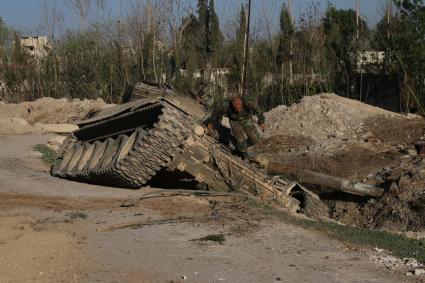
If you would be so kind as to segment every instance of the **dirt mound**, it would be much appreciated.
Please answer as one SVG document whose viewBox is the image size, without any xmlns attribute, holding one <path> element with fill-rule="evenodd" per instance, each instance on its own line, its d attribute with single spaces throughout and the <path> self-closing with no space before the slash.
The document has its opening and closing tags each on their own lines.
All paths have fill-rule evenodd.
<svg viewBox="0 0 425 283">
<path fill-rule="evenodd" d="M 403 115 L 365 104 L 359 101 L 346 98 L 333 94 L 322 94 L 314 96 L 304 97 L 302 101 L 289 107 L 279 106 L 265 113 L 267 128 L 262 141 L 252 149 L 254 153 L 276 155 L 275 159 L 303 168 L 313 169 L 331 167 L 324 172 L 341 177 L 363 178 L 380 170 L 385 166 L 394 166 L 398 164 L 398 159 L 407 154 L 408 149 L 413 150 L 413 143 L 423 136 L 425 125 L 425 119 L 415 115 Z"/>
<path fill-rule="evenodd" d="M 315 141 L 321 141 L 331 139 L 355 139 L 366 132 L 365 126 L 365 122 L 374 117 L 393 118 L 402 118 L 402 115 L 387 111 L 383 109 L 371 106 L 358 101 L 338 96 L 339 95 L 326 93 L 314 96 L 308 96 L 303 98 L 301 102 L 288 107 L 284 106 L 279 106 L 265 113 L 267 120 L 267 128 L 265 133 L 265 137 L 280 135 L 305 136 Z"/>
<path fill-rule="evenodd" d="M 57 99 L 46 97 L 32 102 L 24 102 L 16 104 L 8 104 L 1 102 L 0 105 L 0 134 L 19 134 L 40 132 L 39 127 L 34 127 L 34 124 L 38 123 L 45 124 L 73 124 L 77 121 L 86 117 L 90 112 L 102 109 L 108 105 L 102 99 L 92 100 L 82 100 L 76 99 L 72 100 L 64 99 Z"/>
<path fill-rule="evenodd" d="M 395 168 L 390 169 L 386 168 L 379 172 L 375 177 L 379 185 L 388 189 L 385 195 L 380 199 L 368 201 L 360 210 L 361 216 L 363 226 L 374 228 L 383 228 L 400 231 L 425 231 L 425 160 L 421 158 L 416 158 L 413 162 L 409 162 Z"/>
<path fill-rule="evenodd" d="M 358 199 L 356 203 L 352 198 L 347 198 L 345 202 L 335 202 L 333 205 L 333 218 L 345 223 L 370 228 L 404 232 L 408 231 L 421 232 L 425 232 L 425 160 L 421 158 L 416 158 L 412 161 L 404 162 L 397 166 L 391 168 L 385 167 L 367 181 L 383 188 L 386 190 L 383 196 L 377 199 Z"/>
</svg>

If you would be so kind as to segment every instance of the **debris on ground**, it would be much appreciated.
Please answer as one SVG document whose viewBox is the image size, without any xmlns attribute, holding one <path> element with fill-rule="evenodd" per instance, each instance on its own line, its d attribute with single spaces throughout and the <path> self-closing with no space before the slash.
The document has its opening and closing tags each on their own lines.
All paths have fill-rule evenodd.
<svg viewBox="0 0 425 283">
<path fill-rule="evenodd" d="M 331 217 L 343 223 L 371 228 L 387 229 L 393 231 L 414 231 L 419 232 L 425 230 L 425 195 L 425 164 L 418 156 L 414 144 L 424 135 L 425 120 L 417 115 L 405 115 L 392 112 L 333 94 L 321 94 L 316 96 L 304 97 L 301 102 L 288 107 L 279 106 L 265 113 L 267 128 L 262 141 L 252 148 L 253 152 L 271 161 L 284 163 L 293 166 L 347 179 L 351 181 L 364 183 L 382 188 L 385 192 L 382 198 L 372 199 L 356 196 L 347 196 L 320 186 L 307 187 L 319 194 L 321 199 L 331 208 Z"/>
<path fill-rule="evenodd" d="M 414 160 L 400 164 L 401 165 L 391 168 L 384 168 L 372 178 L 377 183 L 388 190 L 381 199 L 370 200 L 364 205 L 360 207 L 361 220 L 360 225 L 372 228 L 384 228 L 395 231 L 425 231 L 425 161 L 421 158 L 415 158 Z"/>
<path fill-rule="evenodd" d="M 381 249 L 375 248 L 370 256 L 370 261 L 377 265 L 381 265 L 388 269 L 392 271 L 399 271 L 403 272 L 407 276 L 421 276 L 425 274 L 425 268 L 423 264 L 413 258 L 402 258 L 396 257 L 385 251 Z"/>
<path fill-rule="evenodd" d="M 211 234 L 204 237 L 199 238 L 191 240 L 193 241 L 197 241 L 206 242 L 204 241 L 218 242 L 219 244 L 223 244 L 225 241 L 226 240 L 224 234 L 220 234 L 222 233 L 218 234 Z"/>
</svg>

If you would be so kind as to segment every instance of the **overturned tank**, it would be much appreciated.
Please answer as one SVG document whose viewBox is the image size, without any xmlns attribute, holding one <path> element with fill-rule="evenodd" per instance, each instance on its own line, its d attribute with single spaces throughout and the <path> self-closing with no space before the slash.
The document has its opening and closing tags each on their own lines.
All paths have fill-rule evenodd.
<svg viewBox="0 0 425 283">
<path fill-rule="evenodd" d="M 258 197 L 264 201 L 277 203 L 286 210 L 297 211 L 301 208 L 300 195 L 305 199 L 309 196 L 309 203 L 320 202 L 318 198 L 295 182 L 288 182 L 279 178 L 271 178 L 256 168 L 242 161 L 214 139 L 206 134 L 202 123 L 207 117 L 203 106 L 190 97 L 178 94 L 170 87 L 157 84 L 140 83 L 135 86 L 133 96 L 137 99 L 127 103 L 107 108 L 96 113 L 91 117 L 78 123 L 79 129 L 69 135 L 57 152 L 57 157 L 51 169 L 51 175 L 76 181 L 124 188 L 137 189 L 147 185 L 154 176 L 161 172 L 185 172 L 209 190 L 222 191 L 240 191 Z M 312 207 L 323 210 L 324 215 L 327 208 L 317 205 Z"/>
</svg>

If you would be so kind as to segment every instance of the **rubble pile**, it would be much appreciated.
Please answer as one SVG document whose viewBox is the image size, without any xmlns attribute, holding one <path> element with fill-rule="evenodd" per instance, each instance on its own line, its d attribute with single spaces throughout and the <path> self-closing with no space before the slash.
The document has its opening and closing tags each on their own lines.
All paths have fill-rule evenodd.
<svg viewBox="0 0 425 283">
<path fill-rule="evenodd" d="M 382 198 L 369 200 L 360 210 L 362 222 L 361 224 L 367 227 L 374 228 L 384 228 L 396 231 L 425 231 L 425 160 L 422 158 L 416 158 L 412 161 L 403 163 L 399 166 L 392 168 L 384 168 L 373 177 L 378 185 L 382 187 L 386 187 L 387 191 Z"/>
<path fill-rule="evenodd" d="M 386 269 L 394 271 L 398 270 L 403 271 L 406 276 L 423 276 L 425 273 L 425 268 L 423 264 L 413 258 L 402 258 L 396 257 L 386 252 L 382 249 L 374 248 L 374 253 L 370 257 L 371 262 L 375 264 L 381 265 L 385 267 Z"/>
<path fill-rule="evenodd" d="M 282 134 L 294 136 L 304 136 L 317 141 L 332 139 L 358 139 L 365 131 L 365 123 L 368 118 L 375 117 L 403 117 L 403 116 L 380 108 L 371 106 L 358 101 L 346 98 L 330 93 L 320 94 L 320 95 L 304 97 L 300 103 L 287 107 L 283 105 L 277 107 L 265 113 L 267 120 L 267 128 L 265 132 L 265 138 Z"/>
<path fill-rule="evenodd" d="M 78 100 L 80 99 L 69 100 L 65 98 L 57 99 L 47 97 L 31 102 L 24 102 L 16 104 L 8 104 L 0 101 L 0 134 L 17 134 L 32 133 L 49 132 L 49 128 L 48 124 L 63 124 L 61 128 L 69 128 L 68 124 L 73 124 L 77 121 L 86 117 L 90 112 L 99 110 L 108 106 L 102 99 L 92 100 Z"/>
</svg>

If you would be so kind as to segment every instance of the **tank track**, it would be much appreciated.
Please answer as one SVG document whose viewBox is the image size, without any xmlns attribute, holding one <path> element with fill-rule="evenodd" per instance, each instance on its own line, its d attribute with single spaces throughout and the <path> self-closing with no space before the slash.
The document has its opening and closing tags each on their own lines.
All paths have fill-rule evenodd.
<svg viewBox="0 0 425 283">
<path fill-rule="evenodd" d="M 51 174 L 58 177 L 83 182 L 126 188 L 139 188 L 143 186 L 160 170 L 170 164 L 176 154 L 182 151 L 182 143 L 191 134 L 196 122 L 191 116 L 182 111 L 177 110 L 174 106 L 163 99 L 126 113 L 84 126 L 69 136 L 58 151 L 56 160 L 51 169 Z M 145 122 L 150 119 L 150 123 Z"/>
</svg>

